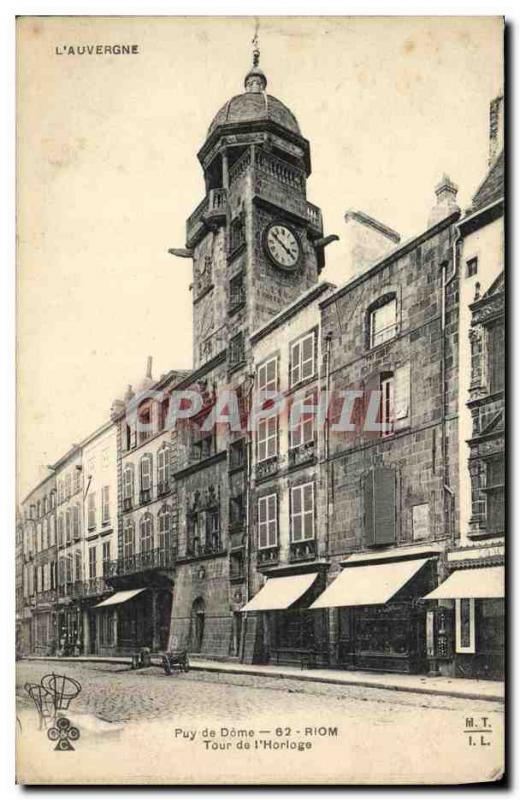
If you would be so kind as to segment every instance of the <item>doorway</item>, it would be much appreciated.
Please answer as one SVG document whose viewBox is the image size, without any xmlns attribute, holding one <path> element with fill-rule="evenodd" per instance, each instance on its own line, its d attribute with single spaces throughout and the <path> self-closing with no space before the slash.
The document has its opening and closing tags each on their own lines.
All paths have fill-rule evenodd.
<svg viewBox="0 0 520 800">
<path fill-rule="evenodd" d="M 196 653 L 200 653 L 202 648 L 204 632 L 205 610 L 205 605 L 202 598 L 197 598 L 192 605 L 191 620 L 190 645 L 190 651 Z"/>
</svg>

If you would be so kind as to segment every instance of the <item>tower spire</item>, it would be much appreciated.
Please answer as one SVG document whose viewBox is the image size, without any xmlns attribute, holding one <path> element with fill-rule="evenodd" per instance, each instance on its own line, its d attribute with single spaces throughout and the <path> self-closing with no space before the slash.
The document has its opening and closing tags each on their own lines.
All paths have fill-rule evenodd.
<svg viewBox="0 0 520 800">
<path fill-rule="evenodd" d="M 247 93 L 260 93 L 264 92 L 267 84 L 267 80 L 265 75 L 259 65 L 260 53 L 258 35 L 258 22 L 256 20 L 254 36 L 252 40 L 253 50 L 253 63 L 252 67 L 245 78 L 244 85 Z"/>
</svg>

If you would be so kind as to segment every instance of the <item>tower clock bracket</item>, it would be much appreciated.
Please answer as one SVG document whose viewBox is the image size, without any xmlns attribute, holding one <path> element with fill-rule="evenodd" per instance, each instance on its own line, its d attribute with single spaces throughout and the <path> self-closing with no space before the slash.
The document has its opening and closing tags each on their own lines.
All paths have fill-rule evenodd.
<svg viewBox="0 0 520 800">
<path fill-rule="evenodd" d="M 168 248 L 168 253 L 174 256 L 181 258 L 193 258 L 193 249 L 179 248 Z"/>
<path fill-rule="evenodd" d="M 317 262 L 318 270 L 321 274 L 321 272 L 325 266 L 325 253 L 324 251 L 326 246 L 335 241 L 339 241 L 339 236 L 335 234 L 332 234 L 325 237 L 313 240 L 312 243 L 317 255 Z"/>
</svg>

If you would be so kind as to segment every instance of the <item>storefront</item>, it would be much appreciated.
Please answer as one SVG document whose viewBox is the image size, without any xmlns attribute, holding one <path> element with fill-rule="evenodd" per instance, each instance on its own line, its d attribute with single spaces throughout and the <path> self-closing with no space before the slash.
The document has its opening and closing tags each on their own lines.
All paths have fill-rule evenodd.
<svg viewBox="0 0 520 800">
<path fill-rule="evenodd" d="M 309 611 L 309 606 L 318 596 L 324 587 L 324 575 L 316 572 L 301 574 L 294 574 L 268 578 L 263 587 L 241 610 L 248 614 L 254 612 L 260 615 L 260 629 L 262 641 L 257 660 L 262 663 L 309 666 L 307 667 L 328 665 L 327 628 L 326 614 Z"/>
<path fill-rule="evenodd" d="M 32 637 L 33 645 L 33 652 L 38 655 L 54 655 L 56 651 L 56 614 L 49 610 L 39 610 L 34 612 L 32 621 L 33 627 L 33 633 Z"/>
<path fill-rule="evenodd" d="M 83 636 L 82 615 L 81 608 L 75 604 L 64 606 L 60 606 L 58 613 L 58 654 L 65 656 L 74 656 L 81 655 L 83 651 Z"/>
<path fill-rule="evenodd" d="M 170 625 L 171 603 L 171 591 L 144 587 L 142 588 L 119 591 L 95 606 L 93 610 L 96 616 L 93 625 L 97 652 L 106 655 L 113 653 L 122 654 L 132 654 L 144 647 L 156 652 L 167 649 Z"/>
<path fill-rule="evenodd" d="M 338 609 L 336 652 L 338 666 L 348 669 L 357 669 L 412 673 L 426 672 L 428 668 L 426 653 L 426 605 L 422 600 L 424 593 L 436 585 L 437 566 L 435 557 L 404 557 L 394 553 L 387 560 L 380 556 L 359 554 L 351 557 L 344 564 L 344 569 L 312 605 L 311 609 Z"/>
<path fill-rule="evenodd" d="M 482 566 L 467 566 L 469 554 L 465 553 L 466 559 L 458 561 L 453 559 L 450 563 L 452 571 L 446 580 L 424 598 L 437 601 L 447 609 L 447 613 L 452 615 L 454 634 L 452 638 L 452 674 L 458 677 L 468 677 L 494 679 L 500 679 L 504 677 L 505 646 L 504 565 Z"/>
</svg>

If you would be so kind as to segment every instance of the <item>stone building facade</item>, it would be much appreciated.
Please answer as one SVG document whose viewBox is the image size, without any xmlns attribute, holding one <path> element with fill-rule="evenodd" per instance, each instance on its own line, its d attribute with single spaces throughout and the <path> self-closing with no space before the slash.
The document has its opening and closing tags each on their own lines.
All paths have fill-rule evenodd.
<svg viewBox="0 0 520 800">
<path fill-rule="evenodd" d="M 18 530 L 20 538 L 18 567 L 21 571 L 17 578 L 17 598 L 19 605 L 18 650 L 21 654 L 31 652 L 41 655 L 55 654 L 57 647 L 57 623 L 56 614 L 57 592 L 57 549 L 56 526 L 56 480 L 52 471 L 48 470 L 48 474 L 22 502 Z"/>
</svg>

